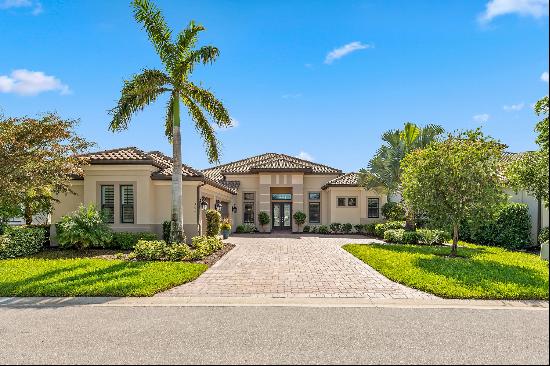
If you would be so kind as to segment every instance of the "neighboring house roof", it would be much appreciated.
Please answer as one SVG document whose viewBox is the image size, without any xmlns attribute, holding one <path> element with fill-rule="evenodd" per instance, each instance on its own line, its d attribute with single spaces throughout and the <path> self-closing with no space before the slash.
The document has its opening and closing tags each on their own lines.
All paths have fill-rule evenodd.
<svg viewBox="0 0 550 366">
<path fill-rule="evenodd" d="M 527 152 L 520 152 L 518 153 L 510 152 L 507 151 L 503 153 L 501 161 L 504 163 L 511 163 L 521 158 L 524 154 L 529 153 Z"/>
<path fill-rule="evenodd" d="M 309 174 L 342 174 L 341 170 L 320 164 L 283 154 L 273 153 L 267 153 L 206 169 L 201 171 L 208 177 L 218 180 L 223 180 L 225 175 L 231 174 L 235 175 L 244 174 L 251 174 L 260 172 L 275 171 L 300 171 Z"/>
<path fill-rule="evenodd" d="M 87 159 L 90 164 L 130 164 L 151 165 L 159 169 L 151 174 L 151 179 L 162 180 L 168 180 L 172 178 L 173 164 L 172 158 L 158 151 L 145 152 L 135 147 L 121 148 L 96 152 L 80 155 L 81 158 Z M 182 164 L 182 173 L 183 179 L 192 180 L 198 180 L 233 194 L 236 194 L 236 190 L 239 182 L 233 182 L 217 180 L 207 177 L 201 172 L 189 166 Z M 80 177 L 74 177 L 76 180 Z"/>
<path fill-rule="evenodd" d="M 325 184 L 322 188 L 323 190 L 329 187 L 340 186 L 358 187 L 359 174 L 354 172 L 353 172 L 351 173 L 344 174 L 336 178 L 331 180 Z"/>
</svg>

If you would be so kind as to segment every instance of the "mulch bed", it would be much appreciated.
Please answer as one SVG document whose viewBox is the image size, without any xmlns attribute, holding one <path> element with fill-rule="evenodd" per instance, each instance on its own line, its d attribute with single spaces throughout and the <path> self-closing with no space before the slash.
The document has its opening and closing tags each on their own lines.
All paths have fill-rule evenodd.
<svg viewBox="0 0 550 366">
<path fill-rule="evenodd" d="M 208 265 L 209 267 L 213 265 L 225 255 L 235 247 L 235 245 L 230 243 L 224 243 L 224 244 L 223 248 L 202 259 L 198 261 L 195 262 L 198 263 L 202 263 Z"/>
</svg>

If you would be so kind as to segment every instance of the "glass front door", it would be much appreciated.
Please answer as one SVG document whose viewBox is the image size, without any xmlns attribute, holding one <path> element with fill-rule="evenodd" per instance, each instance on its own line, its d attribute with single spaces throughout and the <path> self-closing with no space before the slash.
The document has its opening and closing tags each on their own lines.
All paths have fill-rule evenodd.
<svg viewBox="0 0 550 366">
<path fill-rule="evenodd" d="M 272 205 L 272 226 L 273 230 L 291 230 L 291 222 L 292 209 L 291 203 L 279 202 L 273 202 Z"/>
</svg>

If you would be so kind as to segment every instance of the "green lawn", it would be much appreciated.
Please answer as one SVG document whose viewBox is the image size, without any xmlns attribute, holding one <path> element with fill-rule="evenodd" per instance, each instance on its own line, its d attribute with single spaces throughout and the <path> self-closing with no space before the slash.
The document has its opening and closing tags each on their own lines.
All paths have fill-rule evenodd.
<svg viewBox="0 0 550 366">
<path fill-rule="evenodd" d="M 397 245 L 393 244 L 360 245 L 350 244 L 343 248 L 393 281 L 446 298 L 497 299 L 549 299 L 549 273 L 548 262 L 542 260 L 536 255 L 509 251 L 499 248 L 460 243 L 459 258 L 449 258 L 450 248 L 442 246 Z"/>
<path fill-rule="evenodd" d="M 40 254 L 31 258 L 0 260 L 0 296 L 151 296 L 159 292 L 184 283 L 192 281 L 202 274 L 208 267 L 203 264 L 180 262 L 134 262 L 93 258 L 65 258 L 50 254 Z"/>
</svg>

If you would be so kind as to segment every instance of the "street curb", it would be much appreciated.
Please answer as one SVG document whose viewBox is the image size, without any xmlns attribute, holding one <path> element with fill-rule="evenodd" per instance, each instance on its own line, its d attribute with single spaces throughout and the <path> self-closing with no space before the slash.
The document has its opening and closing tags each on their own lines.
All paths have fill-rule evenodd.
<svg viewBox="0 0 550 366">
<path fill-rule="evenodd" d="M 375 308 L 413 308 L 417 309 L 426 308 L 448 308 L 479 309 L 538 310 L 548 311 L 549 307 L 548 301 L 538 300 L 469 300 L 445 299 L 380 299 L 358 298 L 301 298 L 295 297 L 287 298 L 248 297 L 132 297 L 0 297 L 0 308 L 41 308 L 87 306 L 100 307 L 324 307 Z"/>
</svg>

